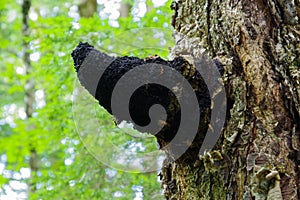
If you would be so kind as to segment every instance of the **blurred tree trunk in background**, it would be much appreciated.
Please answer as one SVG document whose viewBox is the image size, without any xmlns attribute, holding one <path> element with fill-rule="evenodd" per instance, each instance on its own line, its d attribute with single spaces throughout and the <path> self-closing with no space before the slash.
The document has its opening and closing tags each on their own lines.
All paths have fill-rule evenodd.
<svg viewBox="0 0 300 200">
<path fill-rule="evenodd" d="M 120 18 L 125 18 L 130 16 L 130 14 L 132 6 L 127 2 L 121 1 L 120 4 L 120 11 L 119 9 L 120 13 Z"/>
<path fill-rule="evenodd" d="M 146 4 L 147 12 L 151 12 L 153 9 L 153 4 L 152 0 L 146 0 Z"/>
<path fill-rule="evenodd" d="M 25 68 L 25 74 L 27 77 L 24 89 L 25 94 L 24 97 L 25 111 L 27 119 L 28 120 L 31 118 L 34 110 L 35 96 L 35 91 L 34 87 L 35 87 L 34 81 L 31 76 L 32 72 L 32 66 L 30 60 L 30 45 L 28 41 L 28 37 L 30 36 L 29 17 L 29 13 L 31 5 L 31 1 L 29 0 L 24 0 L 22 6 L 22 23 L 23 45 L 23 60 Z M 29 152 L 30 150 L 30 156 L 29 165 L 31 173 L 30 192 L 35 192 L 36 188 L 36 185 L 34 179 L 35 173 L 37 172 L 38 168 L 38 159 L 35 145 L 33 141 L 35 140 L 33 138 L 31 142 L 30 140 Z M 26 128 L 29 133 L 30 133 L 30 131 L 34 129 L 34 125 L 29 122 Z"/>
<path fill-rule="evenodd" d="M 198 57 L 206 50 L 210 57 L 217 60 L 223 65 L 225 72 L 223 76 L 228 100 L 228 116 L 220 138 L 213 151 L 200 158 L 197 163 L 181 163 L 177 161 L 162 169 L 164 194 L 167 199 L 183 199 L 187 200 L 194 199 L 237 199 L 300 200 L 300 55 L 300 8 L 299 1 L 248 0 L 239 1 L 235 0 L 174 0 L 171 6 L 175 13 L 172 23 L 175 29 L 174 33 L 176 44 L 171 53 L 172 57 L 189 52 Z"/>
<path fill-rule="evenodd" d="M 80 16 L 83 17 L 88 18 L 93 16 L 93 14 L 97 12 L 97 0 L 80 0 L 79 5 L 78 3 L 78 8 Z"/>
</svg>

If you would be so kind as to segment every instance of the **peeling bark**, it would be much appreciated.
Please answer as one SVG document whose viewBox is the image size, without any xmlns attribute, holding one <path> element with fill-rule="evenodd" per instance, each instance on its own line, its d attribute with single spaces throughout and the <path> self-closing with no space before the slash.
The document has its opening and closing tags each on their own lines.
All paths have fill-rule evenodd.
<svg viewBox="0 0 300 200">
<path fill-rule="evenodd" d="M 170 7 L 175 11 L 172 22 L 176 44 L 171 53 L 172 58 L 188 52 L 196 57 L 205 52 L 213 59 L 218 60 L 224 67 L 223 79 L 226 87 L 229 108 L 225 127 L 223 128 L 222 135 L 214 150 L 200 157 L 194 164 L 184 165 L 177 161 L 162 169 L 163 181 L 162 185 L 166 199 L 291 199 L 300 199 L 300 193 L 300 36 L 300 1 L 246 0 L 175 0 Z"/>
</svg>

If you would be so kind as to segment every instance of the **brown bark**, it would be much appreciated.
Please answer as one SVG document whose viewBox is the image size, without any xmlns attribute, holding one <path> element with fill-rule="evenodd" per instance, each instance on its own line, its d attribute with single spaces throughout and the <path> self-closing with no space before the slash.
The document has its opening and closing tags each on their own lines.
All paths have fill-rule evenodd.
<svg viewBox="0 0 300 200">
<path fill-rule="evenodd" d="M 176 40 L 176 44 L 171 53 L 173 57 L 188 53 L 198 57 L 205 51 L 210 57 L 219 61 L 224 67 L 225 72 L 223 78 L 227 93 L 228 103 L 228 113 L 225 125 L 218 143 L 213 150 L 200 157 L 195 163 L 183 163 L 181 158 L 162 169 L 163 181 L 162 185 L 166 199 L 230 199 L 292 199 L 296 200 L 300 198 L 300 76 L 300 1 L 246 0 L 176 0 L 171 4 L 175 12 L 173 19 L 174 33 Z"/>
</svg>

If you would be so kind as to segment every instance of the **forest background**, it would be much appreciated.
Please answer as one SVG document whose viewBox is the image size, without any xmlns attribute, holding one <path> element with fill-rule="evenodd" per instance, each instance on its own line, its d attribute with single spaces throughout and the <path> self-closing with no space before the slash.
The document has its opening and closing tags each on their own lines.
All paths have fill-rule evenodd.
<svg viewBox="0 0 300 200">
<path fill-rule="evenodd" d="M 87 18 L 82 17 L 77 7 L 83 1 L 63 0 L 52 1 L 48 0 L 32 0 L 28 16 L 28 27 L 24 27 L 24 13 L 22 13 L 22 0 L 11 1 L 5 0 L 0 0 L 0 174 L 0 200 L 43 199 L 152 199 L 163 199 L 159 182 L 158 171 L 146 173 L 137 173 L 133 170 L 125 171 L 96 159 L 87 149 L 79 136 L 73 109 L 74 99 L 74 90 L 77 86 L 73 61 L 70 55 L 72 51 L 80 41 L 88 42 L 102 51 L 112 55 L 129 55 L 143 57 L 151 56 L 158 52 L 163 57 L 168 58 L 168 49 L 174 45 L 172 37 L 170 1 L 144 0 L 101 0 L 97 1 L 97 11 Z M 137 153 L 155 150 L 157 146 L 154 139 L 147 143 L 128 139 L 128 135 L 118 134 L 122 130 L 114 126 L 111 116 L 102 109 L 94 107 L 103 126 L 101 130 L 107 135 L 103 139 L 121 148 L 125 151 L 133 151 Z M 106 155 L 110 157 L 117 156 L 109 149 L 105 149 Z M 133 44 L 138 38 L 143 47 Z M 126 157 L 126 162 L 131 163 L 130 157 Z M 33 98 L 28 102 L 28 96 Z M 33 110 L 28 112 L 28 106 Z M 128 8 L 124 13 L 123 7 Z M 155 43 L 155 48 L 150 46 Z"/>
</svg>

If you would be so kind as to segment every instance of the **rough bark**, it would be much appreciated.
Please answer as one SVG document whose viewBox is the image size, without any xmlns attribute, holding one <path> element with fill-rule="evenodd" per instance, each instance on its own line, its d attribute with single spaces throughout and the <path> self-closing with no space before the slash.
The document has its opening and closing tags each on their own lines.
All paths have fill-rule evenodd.
<svg viewBox="0 0 300 200">
<path fill-rule="evenodd" d="M 200 157 L 195 163 L 184 164 L 179 160 L 167 166 L 162 169 L 162 185 L 166 199 L 266 199 L 270 200 L 291 199 L 300 200 L 300 71 L 300 5 L 299 1 L 243 0 L 175 0 L 171 6 L 175 13 L 172 21 L 176 43 L 171 53 L 173 57 L 188 53 L 199 57 L 204 51 L 212 58 L 218 60 L 224 67 L 223 79 L 226 87 L 228 102 L 228 113 L 225 125 L 218 143 L 213 150 Z"/>
<path fill-rule="evenodd" d="M 101 100 L 109 95 L 98 92 L 98 79 L 90 79 L 98 71 L 104 71 L 101 67 L 108 66 L 105 81 L 99 85 L 110 89 L 114 84 L 109 81 L 115 81 L 136 64 L 161 62 L 171 63 L 182 57 L 191 62 L 187 64 L 175 64 L 174 69 L 180 69 L 181 74 L 188 79 L 191 71 L 195 71 L 191 57 L 200 57 L 205 53 L 219 65 L 223 66 L 222 75 L 227 94 L 228 102 L 227 118 L 218 142 L 214 149 L 200 156 L 198 153 L 210 120 L 205 119 L 194 140 L 186 142 L 191 147 L 178 159 L 174 162 L 172 148 L 166 149 L 167 157 L 161 173 L 162 185 L 166 199 L 265 199 L 271 200 L 290 199 L 300 199 L 300 72 L 300 27 L 299 23 L 300 11 L 298 1 L 291 1 L 253 0 L 249 1 L 219 0 L 210 1 L 196 0 L 179 0 L 173 2 L 171 6 L 175 12 L 172 22 L 176 44 L 171 53 L 174 61 L 163 61 L 156 58 L 145 59 L 122 57 L 109 64 L 111 58 L 95 50 L 89 44 L 80 44 L 72 53 L 75 62 L 75 66 L 82 84 L 90 91 L 109 112 L 109 108 L 104 104 L 110 100 Z M 168 141 L 165 136 L 175 135 L 169 128 L 158 140 L 162 148 Z M 203 87 L 202 82 L 192 83 L 195 91 Z M 80 66 L 90 52 L 91 55 L 82 69 Z M 209 116 L 209 109 L 204 109 L 205 117 Z M 211 108 L 216 107 L 212 98 Z M 177 110 L 170 109 L 171 113 Z M 99 64 L 101 60 L 106 63 Z M 140 102 L 146 102 L 147 98 Z"/>
</svg>

